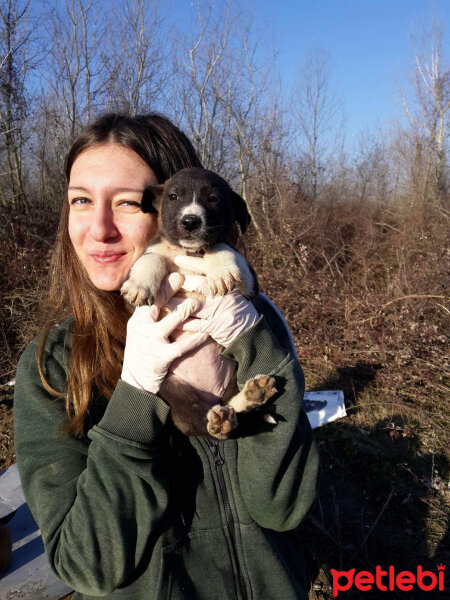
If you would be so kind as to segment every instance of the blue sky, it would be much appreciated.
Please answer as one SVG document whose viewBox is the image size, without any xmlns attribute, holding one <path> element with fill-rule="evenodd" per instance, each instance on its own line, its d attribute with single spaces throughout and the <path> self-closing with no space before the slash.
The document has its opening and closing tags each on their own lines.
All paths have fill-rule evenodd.
<svg viewBox="0 0 450 600">
<path fill-rule="evenodd" d="M 342 102 L 345 110 L 347 130 L 350 139 L 361 131 L 374 128 L 378 125 L 384 127 L 389 119 L 401 114 L 399 99 L 399 85 L 406 85 L 407 74 L 413 68 L 413 47 L 411 35 L 419 36 L 423 25 L 429 26 L 433 16 L 447 28 L 450 23 L 450 0 L 238 0 L 236 4 L 254 11 L 255 25 L 260 31 L 267 31 L 267 38 L 274 39 L 279 53 L 278 69 L 281 73 L 284 90 L 289 89 L 295 77 L 298 66 L 309 50 L 330 52 L 333 70 L 333 89 Z M 180 19 L 195 15 L 196 0 L 172 0 L 173 10 L 178 11 Z M 445 53 L 448 59 L 450 54 L 447 47 Z"/>
<path fill-rule="evenodd" d="M 273 29 L 280 52 L 280 66 L 284 83 L 288 87 L 295 76 L 297 65 L 308 50 L 324 50 L 330 53 L 334 72 L 333 89 L 342 100 L 347 118 L 347 128 L 350 135 L 385 122 L 400 112 L 398 88 L 404 84 L 413 63 L 413 47 L 411 35 L 420 35 L 421 27 L 430 24 L 433 16 L 448 27 L 450 20 L 450 0 L 433 1 L 420 0 L 260 0 L 254 4 L 259 14 Z M 448 45 L 444 52 L 449 60 Z"/>
</svg>

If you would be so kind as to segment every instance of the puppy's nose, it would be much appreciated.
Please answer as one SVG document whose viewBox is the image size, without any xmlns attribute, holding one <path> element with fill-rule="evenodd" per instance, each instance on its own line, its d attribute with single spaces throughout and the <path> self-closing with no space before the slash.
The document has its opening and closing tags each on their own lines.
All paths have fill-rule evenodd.
<svg viewBox="0 0 450 600">
<path fill-rule="evenodd" d="M 200 226 L 202 222 L 201 218 L 199 216 L 192 214 L 187 214 L 182 217 L 181 222 L 182 226 L 188 231 L 192 231 Z"/>
</svg>

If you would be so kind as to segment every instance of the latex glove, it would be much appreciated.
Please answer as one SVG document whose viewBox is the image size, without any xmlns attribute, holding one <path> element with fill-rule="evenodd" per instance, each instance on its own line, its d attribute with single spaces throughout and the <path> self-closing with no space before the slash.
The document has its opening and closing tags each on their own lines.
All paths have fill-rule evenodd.
<svg viewBox="0 0 450 600">
<path fill-rule="evenodd" d="M 202 308 L 195 313 L 194 318 L 183 323 L 179 328 L 185 331 L 208 333 L 217 343 L 225 347 L 229 346 L 235 338 L 257 322 L 260 316 L 253 304 L 236 290 L 230 292 L 223 296 L 219 295 L 212 297 L 205 278 L 197 275 L 185 275 L 185 280 L 183 284 L 183 289 L 200 293 L 206 297 Z M 177 306 L 179 299 L 174 298 L 166 305 L 172 310 Z M 188 270 L 194 270 L 190 266 Z M 185 257 L 190 259 L 196 257 Z M 203 259 L 194 259 L 200 261 Z"/>
<path fill-rule="evenodd" d="M 206 332 L 196 333 L 174 342 L 169 342 L 169 335 L 183 323 L 201 304 L 198 300 L 190 298 L 181 302 L 174 311 L 164 317 L 161 321 L 157 321 L 160 310 L 166 303 L 167 299 L 179 290 L 183 279 L 179 273 L 174 273 L 165 279 L 154 305 L 137 307 L 127 324 L 127 332 L 122 373 L 121 378 L 128 383 L 140 389 L 153 393 L 157 393 L 172 361 L 202 344 L 208 337 Z"/>
<path fill-rule="evenodd" d="M 222 348 L 209 335 L 207 341 L 195 349 L 174 360 L 169 367 L 169 371 L 196 389 L 199 395 L 212 406 L 219 403 L 236 369 L 236 362 L 221 355 Z M 171 336 L 171 340 L 194 335 L 189 331 L 175 330 Z"/>
</svg>

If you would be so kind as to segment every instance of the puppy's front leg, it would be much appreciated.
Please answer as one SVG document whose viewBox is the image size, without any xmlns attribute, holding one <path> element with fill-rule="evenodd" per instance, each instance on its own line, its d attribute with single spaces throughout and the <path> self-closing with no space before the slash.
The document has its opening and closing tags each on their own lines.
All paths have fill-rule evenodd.
<svg viewBox="0 0 450 600">
<path fill-rule="evenodd" d="M 257 292 L 256 278 L 245 258 L 239 253 L 226 244 L 220 243 L 212 247 L 209 251 L 205 252 L 204 258 L 205 264 L 205 273 L 208 284 L 213 294 L 219 293 L 223 295 L 237 287 L 244 297 L 250 298 L 254 297 Z"/>
<path fill-rule="evenodd" d="M 121 292 L 125 299 L 132 304 L 136 306 L 140 306 L 146 304 L 152 304 L 159 289 L 164 276 L 168 273 L 167 264 L 165 258 L 157 254 L 150 251 L 143 254 L 132 266 L 128 280 L 122 285 Z"/>
</svg>

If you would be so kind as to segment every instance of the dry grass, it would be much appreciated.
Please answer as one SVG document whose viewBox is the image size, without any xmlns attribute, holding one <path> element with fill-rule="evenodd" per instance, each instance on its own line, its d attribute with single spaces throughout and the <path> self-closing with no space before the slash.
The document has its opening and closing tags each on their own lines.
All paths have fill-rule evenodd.
<svg viewBox="0 0 450 600">
<path fill-rule="evenodd" d="M 57 215 L 45 215 L 38 213 L 33 215 L 9 214 L 0 206 L 0 258 L 1 262 L 0 277 L 0 385 L 14 379 L 15 367 L 18 357 L 28 341 L 37 334 L 40 303 L 46 288 L 46 277 L 49 260 L 57 225 Z"/>
<path fill-rule="evenodd" d="M 450 368 L 448 348 L 450 251 L 448 222 L 441 212 L 430 207 L 426 220 L 399 207 L 387 210 L 351 202 L 319 207 L 285 223 L 264 240 L 265 256 L 258 251 L 259 240 L 247 242 L 248 254 L 261 278 L 262 291 L 271 297 L 283 311 L 291 327 L 306 377 L 307 389 L 343 389 L 349 417 L 316 431 L 322 458 L 322 471 L 317 505 L 298 531 L 309 566 L 311 600 L 331 598 L 329 568 L 374 570 L 376 564 L 414 570 L 420 564 L 436 570 L 436 564 L 449 562 L 450 490 L 449 486 Z M 360 592 L 348 591 L 345 597 L 351 600 Z"/>
</svg>

